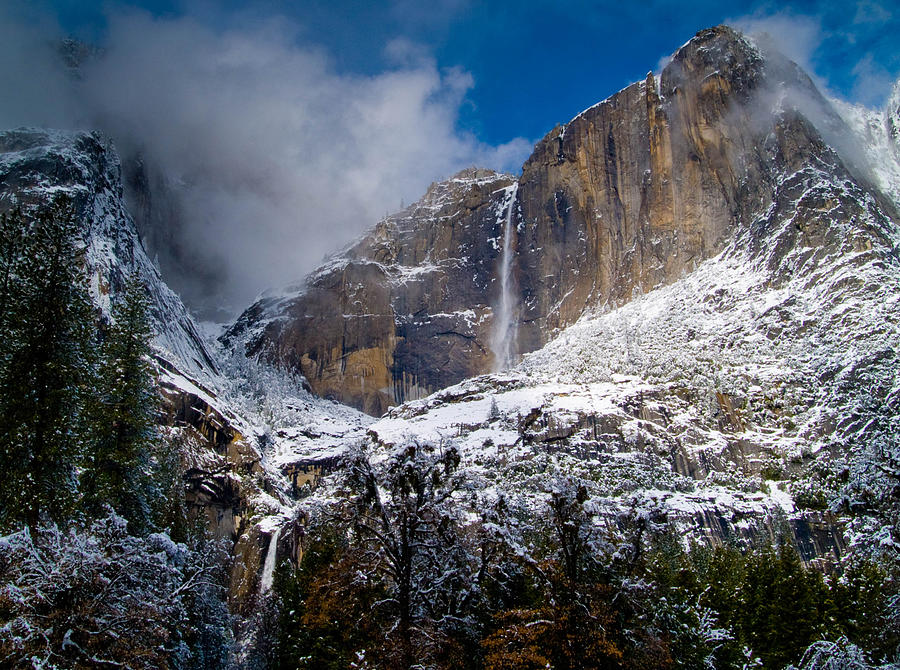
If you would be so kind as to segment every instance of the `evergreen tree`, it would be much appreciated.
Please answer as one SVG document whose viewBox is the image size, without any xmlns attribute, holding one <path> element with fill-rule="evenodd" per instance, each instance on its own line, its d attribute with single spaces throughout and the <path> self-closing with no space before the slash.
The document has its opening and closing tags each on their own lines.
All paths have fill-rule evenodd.
<svg viewBox="0 0 900 670">
<path fill-rule="evenodd" d="M 9 213 L 4 213 L 0 218 L 0 328 L 5 333 L 10 324 L 10 308 L 17 301 L 19 285 L 17 279 L 19 268 L 26 242 L 27 223 L 24 223 L 20 210 Z M 8 340 L 4 339 L 0 344 L 4 349 L 8 344 Z"/>
<path fill-rule="evenodd" d="M 177 430 L 160 436 L 155 442 L 152 459 L 152 481 L 155 482 L 151 507 L 151 517 L 159 528 L 163 529 L 177 542 L 199 541 L 205 535 L 202 521 L 198 518 L 190 519 L 186 497 L 184 473 L 184 459 L 186 450 L 190 448 L 184 435 Z"/>
<path fill-rule="evenodd" d="M 95 440 L 89 465 L 92 474 L 85 482 L 85 499 L 88 509 L 92 511 L 107 503 L 128 521 L 133 532 L 144 533 L 153 528 L 152 503 L 161 493 L 153 471 L 158 464 L 152 458 L 155 445 L 159 441 L 156 426 L 157 401 L 153 366 L 149 358 L 151 331 L 148 314 L 149 304 L 145 287 L 136 276 L 127 279 L 122 295 L 113 307 L 112 320 L 102 344 L 96 402 L 91 422 Z"/>
<path fill-rule="evenodd" d="M 93 329 L 92 312 L 76 247 L 77 231 L 72 203 L 61 198 L 31 221 L 16 213 L 3 217 L 0 239 L 0 292 L 0 451 L 0 525 L 24 521 L 35 524 L 42 513 L 61 519 L 72 508 L 76 492 L 76 473 L 85 445 L 79 426 L 93 367 L 91 340 Z"/>
</svg>

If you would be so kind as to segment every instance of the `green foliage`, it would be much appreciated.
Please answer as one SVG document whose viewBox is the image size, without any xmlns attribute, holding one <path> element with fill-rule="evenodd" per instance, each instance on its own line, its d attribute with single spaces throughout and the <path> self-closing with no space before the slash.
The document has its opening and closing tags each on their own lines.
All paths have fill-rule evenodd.
<svg viewBox="0 0 900 670">
<path fill-rule="evenodd" d="M 17 213 L 4 216 L 0 225 L 0 392 L 0 470 L 5 474 L 0 483 L 0 525 L 24 521 L 34 524 L 43 513 L 60 520 L 73 511 L 77 488 L 76 473 L 87 448 L 85 432 L 81 430 L 86 397 L 91 391 L 94 364 L 91 338 L 94 332 L 91 306 L 83 279 L 76 247 L 77 231 L 71 204 L 62 198 L 31 222 Z"/>
<path fill-rule="evenodd" d="M 158 404 L 152 365 L 149 358 L 151 334 L 146 290 L 137 278 L 129 278 L 112 310 L 112 322 L 104 329 L 99 328 L 85 284 L 77 242 L 79 235 L 71 202 L 62 198 L 30 219 L 14 212 L 0 218 L 0 469 L 5 475 L 0 482 L 0 526 L 11 527 L 24 522 L 33 526 L 43 514 L 59 521 L 70 517 L 79 506 L 92 517 L 102 515 L 109 504 L 140 533 L 150 532 L 167 512 L 154 506 L 170 483 L 174 471 L 167 447 L 156 432 Z"/>
<path fill-rule="evenodd" d="M 273 586 L 280 599 L 279 635 L 274 666 L 283 670 L 305 668 L 320 670 L 335 670 L 349 667 L 365 649 L 376 649 L 383 640 L 384 621 L 378 616 L 376 604 L 386 596 L 382 585 L 353 569 L 360 557 L 355 555 L 345 539 L 336 534 L 324 531 L 305 552 L 298 570 L 283 564 L 276 572 Z"/>
<path fill-rule="evenodd" d="M 148 313 L 149 303 L 145 288 L 137 277 L 128 277 L 120 298 L 113 307 L 112 320 L 103 339 L 95 396 L 92 403 L 90 417 L 92 437 L 92 449 L 86 464 L 93 474 L 84 484 L 85 506 L 94 513 L 105 504 L 109 504 L 130 523 L 133 531 L 144 534 L 154 527 L 153 504 L 162 495 L 161 487 L 166 485 L 154 472 L 164 465 L 166 477 L 172 474 L 170 465 L 153 458 L 157 446 L 162 444 L 156 427 L 158 407 L 153 366 L 149 360 L 151 333 Z"/>
<path fill-rule="evenodd" d="M 111 324 L 99 327 L 84 281 L 83 263 L 78 250 L 78 229 L 71 202 L 62 198 L 29 219 L 16 211 L 0 217 L 0 472 L 0 527 L 11 528 L 23 522 L 33 526 L 44 514 L 59 521 L 70 517 L 79 507 L 90 516 L 102 516 L 109 504 L 139 533 L 183 524 L 183 515 L 173 514 L 172 504 L 184 495 L 172 488 L 180 479 L 180 453 L 157 433 L 158 398 L 150 354 L 151 333 L 146 289 L 136 277 L 128 278 L 112 309 Z"/>
<path fill-rule="evenodd" d="M 888 567 L 870 560 L 859 559 L 849 562 L 840 578 L 832 583 L 836 619 L 846 638 L 863 649 L 870 651 L 875 658 L 892 659 L 900 650 L 900 628 L 897 621 L 896 604 L 898 600 L 898 575 L 892 575 Z"/>
<path fill-rule="evenodd" d="M 30 219 L 16 212 L 0 217 L 0 473 L 0 528 L 13 531 L 0 539 L 0 665 L 14 667 L 96 667 L 101 666 L 195 668 L 227 667 L 231 653 L 231 622 L 225 602 L 226 553 L 187 524 L 182 475 L 182 445 L 176 437 L 164 440 L 157 430 L 158 398 L 150 355 L 151 336 L 146 289 L 134 276 L 126 281 L 107 325 L 99 323 L 85 285 L 73 207 L 62 198 Z M 151 531 L 165 527 L 186 544 L 174 544 L 168 535 Z"/>
<path fill-rule="evenodd" d="M 797 659 L 798 653 L 817 640 L 830 638 L 834 632 L 834 608 L 820 572 L 804 569 L 796 552 L 792 547 L 783 546 L 776 549 L 768 547 L 749 555 L 745 561 L 742 595 L 735 608 L 737 614 L 730 617 L 735 620 L 738 636 L 757 652 L 768 667 L 782 667 Z"/>
<path fill-rule="evenodd" d="M 899 639 L 892 623 L 893 581 L 882 565 L 858 561 L 846 564 L 843 574 L 826 580 L 820 572 L 805 567 L 790 544 L 762 544 L 752 548 L 695 546 L 685 550 L 679 534 L 654 532 L 650 548 L 639 555 L 634 549 L 640 541 L 600 528 L 592 522 L 590 500 L 576 482 L 559 481 L 550 492 L 542 524 L 530 524 L 526 537 L 516 533 L 517 523 L 498 506 L 498 512 L 481 519 L 496 530 L 497 547 L 488 553 L 476 542 L 467 546 L 482 558 L 479 594 L 455 615 L 470 626 L 458 628 L 414 617 L 417 629 L 440 641 L 439 652 L 415 645 L 415 662 L 438 668 L 692 668 L 741 669 L 749 667 L 782 668 L 823 658 L 825 652 L 891 661 Z M 400 648 L 383 642 L 398 625 L 399 612 L 383 604 L 392 602 L 397 587 L 383 570 L 372 569 L 373 543 L 362 542 L 350 523 L 331 517 L 327 530 L 309 549 L 298 571 L 282 565 L 274 584 L 282 602 L 278 668 L 409 667 Z M 428 582 L 436 595 L 444 574 L 432 570 Z M 475 524 L 466 531 L 474 537 L 486 529 Z M 452 571 L 455 565 L 449 561 L 440 567 Z M 837 647 L 826 640 L 843 640 Z"/>
<path fill-rule="evenodd" d="M 669 538 L 654 550 L 649 576 L 666 591 L 668 599 L 693 604 L 699 616 L 712 616 L 716 626 L 726 632 L 729 639 L 719 639 L 710 647 L 710 658 L 716 668 L 742 667 L 745 660 L 742 649 L 750 649 L 768 667 L 782 667 L 799 662 L 807 649 L 819 640 L 834 640 L 844 636 L 853 643 L 884 658 L 895 652 L 898 639 L 889 622 L 891 593 L 886 588 L 891 581 L 880 567 L 870 562 L 852 562 L 841 577 L 826 581 L 820 572 L 804 567 L 794 549 L 787 545 L 762 545 L 743 553 L 736 547 L 695 547 L 686 553 L 679 549 L 677 538 Z M 680 648 L 675 658 L 684 658 Z"/>
</svg>

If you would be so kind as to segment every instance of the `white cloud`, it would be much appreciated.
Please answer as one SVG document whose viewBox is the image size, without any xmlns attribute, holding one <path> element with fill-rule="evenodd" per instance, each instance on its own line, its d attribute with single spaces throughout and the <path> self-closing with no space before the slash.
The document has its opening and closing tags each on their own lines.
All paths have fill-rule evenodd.
<svg viewBox="0 0 900 670">
<path fill-rule="evenodd" d="M 5 127 L 24 125 L 41 125 L 50 126 L 70 123 L 75 112 L 76 102 L 73 96 L 72 82 L 60 65 L 60 55 L 47 46 L 46 36 L 57 31 L 57 27 L 49 21 L 31 22 L 6 20 L 0 10 L 0 116 L 0 122 Z"/>
<path fill-rule="evenodd" d="M 881 103 L 894 82 L 894 77 L 880 64 L 876 61 L 872 55 L 867 55 L 854 66 L 852 71 L 855 78 L 852 93 L 852 99 L 863 104 L 874 107 Z"/>
<path fill-rule="evenodd" d="M 298 279 L 330 252 L 356 236 L 384 214 L 420 197 L 431 181 L 473 164 L 517 171 L 533 145 L 520 138 L 495 148 L 457 129 L 457 115 L 473 82 L 469 73 L 454 69 L 443 71 L 421 49 L 399 43 L 393 46 L 398 66 L 374 76 L 338 75 L 320 49 L 298 45 L 289 24 L 272 22 L 255 23 L 253 27 L 220 31 L 186 18 L 155 19 L 139 12 L 110 16 L 106 55 L 85 65 L 75 94 L 45 48 L 45 34 L 37 28 L 26 35 L 10 22 L 0 21 L 8 41 L 0 49 L 4 64 L 17 55 L 17 69 L 3 68 L 5 91 L 32 81 L 24 96 L 0 99 L 0 124 L 98 125 L 118 139 L 125 152 L 137 148 L 166 171 L 167 178 L 178 187 L 184 227 L 171 231 L 185 258 L 221 279 L 221 298 L 241 309 L 262 289 Z"/>
<path fill-rule="evenodd" d="M 796 15 L 786 12 L 779 12 L 772 14 L 764 14 L 760 13 L 731 20 L 727 22 L 750 36 L 768 36 L 779 51 L 802 67 L 810 74 L 815 74 L 812 65 L 814 54 L 823 42 L 823 29 L 820 21 L 817 17 Z"/>
<path fill-rule="evenodd" d="M 761 12 L 728 21 L 746 34 L 759 37 L 765 34 L 771 41 L 771 45 L 797 63 L 812 77 L 821 90 L 833 96 L 837 95 L 815 65 L 818 61 L 826 70 L 831 69 L 843 96 L 870 107 L 879 107 L 890 90 L 894 77 L 889 69 L 875 57 L 870 40 L 878 39 L 878 33 L 893 21 L 894 14 L 884 3 L 873 0 L 858 0 L 845 6 L 846 21 L 836 22 L 834 13 L 826 20 L 818 14 L 800 15 L 787 11 L 771 13 Z M 841 62 L 838 69 L 835 62 L 848 46 L 857 62 Z M 841 81 L 841 67 L 846 81 Z"/>
</svg>

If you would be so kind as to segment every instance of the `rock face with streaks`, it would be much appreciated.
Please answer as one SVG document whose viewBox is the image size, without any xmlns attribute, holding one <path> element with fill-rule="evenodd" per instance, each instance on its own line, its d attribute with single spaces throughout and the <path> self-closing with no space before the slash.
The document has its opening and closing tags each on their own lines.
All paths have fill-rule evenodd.
<svg viewBox="0 0 900 670">
<path fill-rule="evenodd" d="M 513 177 L 487 170 L 468 169 L 446 181 L 434 184 L 419 202 L 379 222 L 367 237 L 313 273 L 295 294 L 263 298 L 244 313 L 226 336 L 234 341 L 245 339 L 249 355 L 261 354 L 305 375 L 316 393 L 351 405 L 380 416 L 388 407 L 426 394 L 490 368 L 492 359 L 489 343 L 492 309 L 498 298 L 495 278 L 502 233 L 503 211 Z"/>
<path fill-rule="evenodd" d="M 382 221 L 358 244 L 313 273 L 302 287 L 286 296 L 265 298 L 246 311 L 225 338 L 305 376 L 314 391 L 379 416 L 386 408 L 492 369 L 495 358 L 489 336 L 498 310 L 503 227 L 509 213 L 514 224 L 511 265 L 516 306 L 513 351 L 521 354 L 538 348 L 589 310 L 624 304 L 641 293 L 672 283 L 740 238 L 752 247 L 755 222 L 772 208 L 788 206 L 779 191 L 785 177 L 809 167 L 867 184 L 865 170 L 839 157 L 822 137 L 850 135 L 842 119 L 797 66 L 776 53 L 767 53 L 728 27 L 701 31 L 675 54 L 657 81 L 653 74 L 586 110 L 539 141 L 518 178 L 472 169 L 431 187 L 422 201 Z M 796 244 L 824 245 L 825 227 L 801 224 L 785 255 Z"/>
</svg>

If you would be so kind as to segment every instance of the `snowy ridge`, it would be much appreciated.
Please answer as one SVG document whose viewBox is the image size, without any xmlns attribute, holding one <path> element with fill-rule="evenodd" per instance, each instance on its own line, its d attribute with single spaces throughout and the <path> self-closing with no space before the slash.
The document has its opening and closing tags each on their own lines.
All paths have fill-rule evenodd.
<svg viewBox="0 0 900 670">
<path fill-rule="evenodd" d="M 64 195 L 71 197 L 80 223 L 88 283 L 95 304 L 109 317 L 111 301 L 129 274 L 138 274 L 150 293 L 155 348 L 166 358 L 186 372 L 211 382 L 216 375 L 215 364 L 183 303 L 166 285 L 141 245 L 132 218 L 124 208 L 118 156 L 109 140 L 97 133 L 28 129 L 0 132 L 0 208 L 9 210 L 19 205 L 26 214 L 47 206 L 54 197 Z"/>
<path fill-rule="evenodd" d="M 470 191 L 476 187 L 487 187 L 500 182 L 516 179 L 513 175 L 495 172 L 491 170 L 472 168 L 468 168 L 445 180 L 432 183 L 422 198 L 407 209 L 390 217 L 398 221 L 410 221 L 418 218 L 426 211 L 436 212 L 459 199 L 460 194 Z"/>
</svg>

